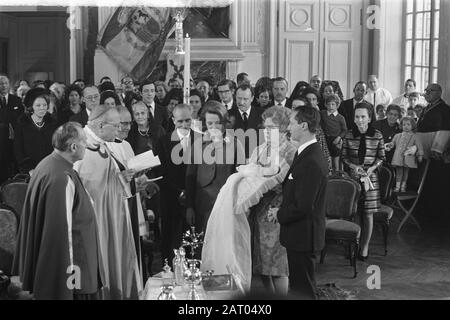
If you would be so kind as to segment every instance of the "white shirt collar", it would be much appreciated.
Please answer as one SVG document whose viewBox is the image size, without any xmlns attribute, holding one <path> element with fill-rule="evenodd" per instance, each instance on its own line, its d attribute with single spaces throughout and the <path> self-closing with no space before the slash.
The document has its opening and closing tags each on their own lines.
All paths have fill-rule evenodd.
<svg viewBox="0 0 450 320">
<path fill-rule="evenodd" d="M 9 94 L 8 92 L 4 97 L 5 97 L 6 103 L 7 104 L 8 104 L 8 100 Z M 3 96 L 1 95 L 0 95 L 1 98 Z"/>
<path fill-rule="evenodd" d="M 327 110 L 327 115 L 330 116 L 332 114 L 335 116 L 339 115 L 338 114 L 337 110 L 331 113 L 328 111 Z"/>
<path fill-rule="evenodd" d="M 88 119 L 91 113 L 91 111 L 87 108 L 86 107 L 86 112 L 88 116 Z"/>
<path fill-rule="evenodd" d="M 246 112 L 245 110 L 246 115 L 247 113 L 247 118 L 249 117 L 251 110 L 252 107 L 250 106 L 247 110 Z M 239 109 L 239 111 L 243 119 L 243 113 L 245 112 L 241 111 L 241 109 Z"/>
<path fill-rule="evenodd" d="M 314 138 L 313 139 L 307 142 L 306 142 L 299 146 L 297 153 L 299 155 L 309 146 L 317 142 L 317 140 L 318 139 Z"/>
<path fill-rule="evenodd" d="M 177 128 L 176 130 L 179 138 L 180 140 L 180 141 L 185 137 L 189 138 L 190 134 L 190 130 L 189 130 L 187 135 L 182 135 L 181 131 Z"/>
<path fill-rule="evenodd" d="M 286 103 L 287 99 L 285 98 L 283 101 L 279 102 L 275 101 L 275 105 L 278 106 L 279 106 L 280 103 L 283 107 L 284 107 Z"/>
<path fill-rule="evenodd" d="M 230 110 L 232 108 L 233 104 L 233 100 L 229 101 L 228 103 L 226 103 L 222 101 L 222 103 L 225 107 L 225 105 L 227 106 L 227 110 Z"/>
</svg>

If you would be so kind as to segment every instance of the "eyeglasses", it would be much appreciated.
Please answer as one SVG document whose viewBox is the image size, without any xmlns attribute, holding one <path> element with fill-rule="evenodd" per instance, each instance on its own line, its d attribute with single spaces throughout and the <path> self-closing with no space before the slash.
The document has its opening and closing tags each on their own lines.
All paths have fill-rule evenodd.
<svg viewBox="0 0 450 320">
<path fill-rule="evenodd" d="M 228 93 L 231 91 L 229 90 L 226 90 L 222 91 L 218 91 L 218 93 Z"/>
<path fill-rule="evenodd" d="M 96 100 L 100 98 L 100 95 L 98 94 L 93 95 L 85 96 L 84 98 L 88 100 Z"/>
<path fill-rule="evenodd" d="M 121 125 L 121 123 L 107 123 L 107 122 L 103 124 L 108 125 L 110 125 L 114 127 L 115 128 L 116 128 L 120 129 Z"/>
<path fill-rule="evenodd" d="M 120 124 L 122 127 L 126 127 L 131 126 L 131 122 L 120 122 Z"/>
</svg>

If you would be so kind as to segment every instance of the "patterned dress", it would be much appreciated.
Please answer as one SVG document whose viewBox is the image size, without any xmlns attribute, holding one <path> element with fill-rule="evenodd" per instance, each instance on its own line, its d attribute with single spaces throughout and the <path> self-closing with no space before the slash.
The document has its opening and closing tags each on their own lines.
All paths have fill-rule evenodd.
<svg viewBox="0 0 450 320">
<path fill-rule="evenodd" d="M 366 172 L 369 167 L 374 166 L 379 167 L 385 159 L 384 144 L 382 133 L 370 126 L 365 134 L 361 134 L 357 128 L 348 131 L 343 141 L 342 159 L 347 168 L 349 168 L 350 164 L 362 166 Z M 379 210 L 381 198 L 379 185 L 378 172 L 375 170 L 369 177 L 373 185 L 373 189 L 365 191 L 363 184 L 362 187 L 362 208 L 364 214 L 372 214 Z M 353 170 L 349 170 L 350 176 L 359 182 L 361 177 Z M 365 148 L 360 148 L 360 142 L 365 140 Z M 361 156 L 361 149 L 363 150 L 363 154 Z"/>
<path fill-rule="evenodd" d="M 289 275 L 286 249 L 279 242 L 280 227 L 279 223 L 275 223 L 267 221 L 267 216 L 268 210 L 272 207 L 280 207 L 282 200 L 282 192 L 281 183 L 271 190 L 265 193 L 260 202 L 251 209 L 250 219 L 254 219 L 251 223 L 253 231 L 253 256 L 252 261 L 254 274 L 273 276 L 287 276 Z M 297 150 L 288 140 L 281 144 L 280 151 L 280 158 L 284 158 L 289 165 L 291 165 L 295 154 Z M 255 151 L 249 162 L 264 162 L 264 156 L 267 149 L 264 147 L 260 149 L 258 159 Z"/>
</svg>

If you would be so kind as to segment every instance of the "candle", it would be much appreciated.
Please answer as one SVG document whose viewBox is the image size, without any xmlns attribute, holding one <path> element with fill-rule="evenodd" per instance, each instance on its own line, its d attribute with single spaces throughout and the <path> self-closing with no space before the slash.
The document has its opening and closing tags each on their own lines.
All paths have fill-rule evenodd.
<svg viewBox="0 0 450 320">
<path fill-rule="evenodd" d="M 188 34 L 186 34 L 185 42 L 184 69 L 184 91 L 183 89 L 184 96 L 183 103 L 185 104 L 189 104 L 190 86 L 190 39 Z"/>
</svg>

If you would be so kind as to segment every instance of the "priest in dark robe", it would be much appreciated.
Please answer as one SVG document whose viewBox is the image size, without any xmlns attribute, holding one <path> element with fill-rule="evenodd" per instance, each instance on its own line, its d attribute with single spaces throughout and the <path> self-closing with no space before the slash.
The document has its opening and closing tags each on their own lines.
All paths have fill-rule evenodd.
<svg viewBox="0 0 450 320">
<path fill-rule="evenodd" d="M 133 234 L 132 223 L 128 203 L 129 194 L 124 186 L 123 179 L 129 181 L 129 172 L 121 170 L 106 142 L 113 142 L 118 136 L 121 124 L 119 112 L 114 108 L 110 108 L 104 105 L 100 105 L 90 113 L 88 124 L 84 128 L 87 138 L 87 148 L 85 157 L 74 165 L 81 178 L 82 182 L 93 199 L 98 231 L 101 261 L 100 270 L 104 284 L 101 293 L 102 299 L 138 299 L 139 294 L 142 290 L 142 280 L 139 269 L 136 246 Z"/>
<path fill-rule="evenodd" d="M 28 187 L 20 223 L 18 239 L 13 269 L 13 274 L 18 274 L 24 290 L 30 291 L 36 299 L 95 299 L 102 282 L 99 277 L 99 265 L 97 229 L 94 210 L 91 199 L 84 187 L 78 175 L 73 169 L 73 163 L 84 158 L 86 147 L 86 136 L 82 128 L 78 123 L 68 122 L 54 132 L 52 142 L 54 151 L 39 163 L 34 172 Z"/>
<path fill-rule="evenodd" d="M 442 87 L 438 84 L 434 83 L 428 85 L 424 94 L 425 100 L 429 103 L 422 113 L 417 124 L 417 135 L 421 141 L 424 149 L 424 158 L 430 161 L 429 167 L 422 194 L 421 200 L 419 203 L 422 210 L 427 215 L 437 215 L 440 217 L 448 217 L 449 207 L 447 202 L 450 185 L 448 177 L 450 176 L 450 106 L 441 98 L 442 94 Z"/>
</svg>

